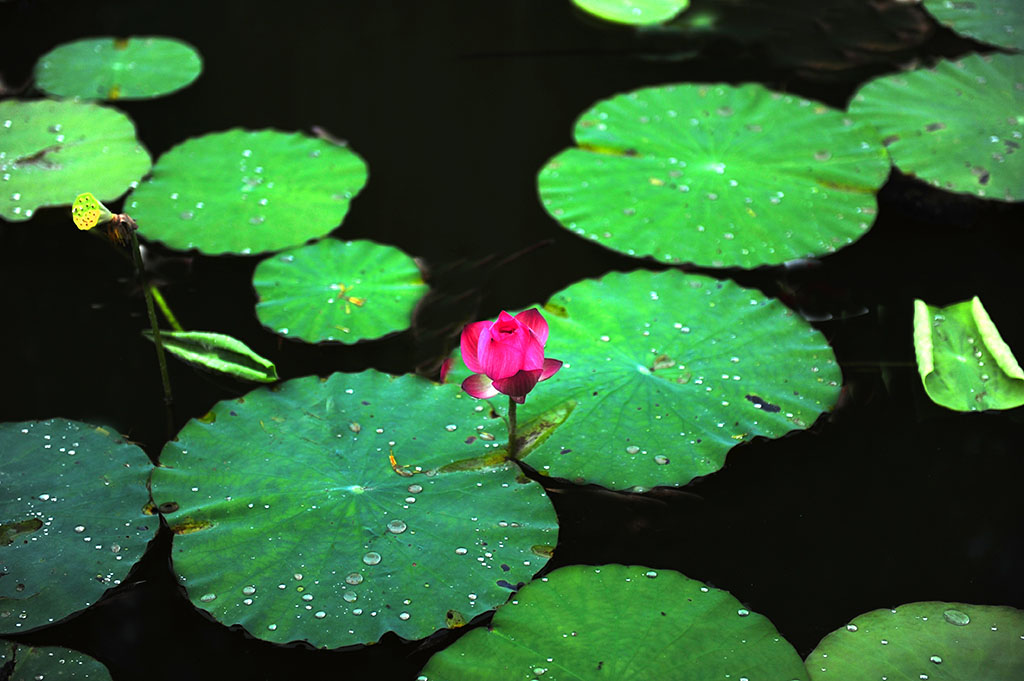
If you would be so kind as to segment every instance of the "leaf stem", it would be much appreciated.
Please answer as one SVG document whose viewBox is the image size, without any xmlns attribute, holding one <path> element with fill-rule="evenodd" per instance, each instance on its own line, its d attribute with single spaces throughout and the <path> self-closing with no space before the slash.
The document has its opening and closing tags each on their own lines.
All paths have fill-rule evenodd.
<svg viewBox="0 0 1024 681">
<path fill-rule="evenodd" d="M 150 283 L 146 285 L 154 300 L 168 322 L 175 331 L 183 332 L 184 330 L 173 314 L 165 300 L 156 285 Z"/>
<path fill-rule="evenodd" d="M 517 419 L 516 418 L 516 402 L 509 396 L 508 424 L 509 448 L 509 458 L 514 459 L 516 458 L 518 447 L 518 442 L 516 436 Z"/>
<path fill-rule="evenodd" d="M 151 290 L 147 282 L 134 220 L 129 219 L 129 230 L 131 241 L 133 259 L 140 284 L 144 294 L 158 360 L 163 388 L 166 413 L 168 439 L 173 435 L 173 416 L 172 407 L 173 401 L 162 340 L 156 315 Z"/>
</svg>

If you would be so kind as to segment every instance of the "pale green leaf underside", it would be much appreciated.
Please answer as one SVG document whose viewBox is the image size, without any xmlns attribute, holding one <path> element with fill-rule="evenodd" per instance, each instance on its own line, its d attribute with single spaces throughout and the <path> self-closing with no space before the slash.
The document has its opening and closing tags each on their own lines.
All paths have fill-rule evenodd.
<svg viewBox="0 0 1024 681">
<path fill-rule="evenodd" d="M 689 6 L 689 0 L 573 0 L 574 4 L 590 14 L 611 22 L 634 25 L 648 25 L 661 23 L 670 19 Z"/>
<path fill-rule="evenodd" d="M 524 679 L 590 681 L 643 681 L 684 678 L 688 681 L 719 681 L 723 679 L 767 679 L 804 680 L 808 678 L 800 656 L 765 617 L 748 611 L 727 592 L 710 588 L 675 571 L 618 565 L 589 566 L 575 565 L 559 569 L 525 586 L 512 601 L 498 608 L 490 627 L 475 629 L 432 657 L 422 672 L 422 681 L 520 681 Z"/>
<path fill-rule="evenodd" d="M 1024 404 L 1024 372 L 984 309 L 979 298 L 939 308 L 915 299 L 914 316 L 914 341 L 918 367 L 926 392 L 933 401 L 945 407 L 960 411 L 1015 408 Z"/>
<path fill-rule="evenodd" d="M 208 332 L 161 331 L 161 340 L 166 351 L 184 361 L 215 371 L 231 375 L 241 379 L 260 382 L 272 382 L 278 379 L 275 364 L 257 354 L 241 341 L 223 334 Z M 143 331 L 143 336 L 152 341 L 152 331 Z"/>
</svg>

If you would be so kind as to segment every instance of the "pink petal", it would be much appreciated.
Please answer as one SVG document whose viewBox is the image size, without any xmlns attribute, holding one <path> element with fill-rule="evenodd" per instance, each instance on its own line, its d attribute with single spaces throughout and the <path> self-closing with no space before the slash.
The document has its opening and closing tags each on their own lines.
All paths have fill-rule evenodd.
<svg viewBox="0 0 1024 681">
<path fill-rule="evenodd" d="M 479 340 L 482 333 L 491 326 L 491 322 L 487 321 L 481 321 L 468 324 L 463 330 L 460 340 L 461 355 L 464 362 L 471 372 L 478 373 L 484 371 L 477 361 Z"/>
<path fill-rule="evenodd" d="M 463 390 L 475 398 L 480 399 L 487 399 L 493 397 L 499 393 L 492 383 L 490 379 L 481 374 L 474 374 L 463 381 L 461 386 Z"/>
<path fill-rule="evenodd" d="M 547 322 L 542 315 L 535 307 L 517 314 L 515 319 L 526 326 L 531 329 L 540 341 L 542 346 L 546 343 L 549 331 Z"/>
<path fill-rule="evenodd" d="M 527 370 L 543 369 L 544 359 L 544 348 L 543 344 L 533 332 L 529 330 L 524 330 L 529 336 L 526 345 L 521 368 Z"/>
<path fill-rule="evenodd" d="M 449 357 L 443 361 L 440 370 L 439 383 L 444 384 L 447 376 L 450 371 L 453 360 Z"/>
<path fill-rule="evenodd" d="M 507 395 L 517 402 L 521 404 L 525 401 L 525 397 L 534 387 L 537 383 L 542 372 L 538 369 L 534 370 L 525 370 L 517 372 L 514 376 L 495 380 L 492 385 L 500 392 Z"/>
<path fill-rule="evenodd" d="M 494 329 L 488 334 L 481 336 L 478 348 L 477 361 L 482 371 L 492 379 L 507 378 L 523 369 L 528 349 L 532 345 L 539 347 L 539 343 L 530 333 L 528 329 L 516 325 L 512 332 L 498 332 L 497 337 Z M 539 363 L 528 368 L 540 368 Z M 535 349 L 530 358 L 536 354 Z M 540 348 L 542 362 L 542 348 Z"/>
<path fill-rule="evenodd" d="M 546 380 L 555 374 L 562 366 L 563 362 L 560 360 L 549 358 L 544 360 L 543 364 L 542 373 L 538 381 L 542 381 Z"/>
</svg>

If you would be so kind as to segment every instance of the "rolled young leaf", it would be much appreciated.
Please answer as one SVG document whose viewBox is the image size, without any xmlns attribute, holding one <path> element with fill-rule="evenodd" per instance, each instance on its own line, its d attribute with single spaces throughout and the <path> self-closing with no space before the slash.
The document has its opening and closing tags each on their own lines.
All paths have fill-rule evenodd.
<svg viewBox="0 0 1024 681">
<path fill-rule="evenodd" d="M 227 335 L 210 332 L 161 332 L 161 338 L 166 350 L 183 360 L 215 371 L 232 375 L 240 379 L 261 382 L 273 382 L 278 380 L 275 364 L 254 352 L 242 342 Z M 148 340 L 153 340 L 152 333 L 144 330 L 143 334 Z"/>
</svg>

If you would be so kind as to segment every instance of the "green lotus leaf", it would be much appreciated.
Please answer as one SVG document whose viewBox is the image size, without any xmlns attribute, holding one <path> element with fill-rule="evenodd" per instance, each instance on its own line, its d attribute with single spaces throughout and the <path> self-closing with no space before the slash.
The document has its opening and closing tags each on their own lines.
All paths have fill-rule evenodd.
<svg viewBox="0 0 1024 681">
<path fill-rule="evenodd" d="M 257 266 L 253 276 L 253 284 L 259 298 L 256 313 L 262 324 L 279 333 L 311 342 L 334 340 L 349 342 L 380 337 L 408 327 L 414 307 L 427 290 L 415 261 L 397 248 L 366 241 L 341 242 L 333 239 L 327 239 L 264 260 Z"/>
<path fill-rule="evenodd" d="M 685 485 L 694 478 L 720 470 L 731 447 L 758 436 L 779 437 L 795 429 L 806 427 L 837 401 L 841 376 L 832 350 L 820 333 L 779 301 L 733 283 L 673 271 L 611 273 L 598 280 L 584 280 L 554 295 L 543 309 L 550 328 L 544 356 L 565 361 L 556 375 L 537 385 L 517 414 L 529 448 L 523 460 L 544 474 L 616 489 Z M 448 380 L 455 383 L 469 373 L 459 361 Z M 507 400 L 502 394 L 492 400 L 494 409 L 504 413 Z"/>
<path fill-rule="evenodd" d="M 136 37 L 125 38 L 103 37 L 80 40 L 60 45 L 41 57 L 36 67 L 36 83 L 40 89 L 57 96 L 112 100 L 153 98 L 184 88 L 197 78 L 203 68 L 201 58 L 194 48 L 179 40 L 162 37 Z"/>
<path fill-rule="evenodd" d="M 859 616 L 846 626 L 826 636 L 807 657 L 806 664 L 812 680 L 842 679 L 846 681 L 874 681 L 884 677 L 891 681 L 962 681 L 1005 681 L 1018 678 L 1024 667 L 1024 611 L 1009 607 L 928 601 L 906 604 L 893 609 L 880 609 Z"/>
<path fill-rule="evenodd" d="M 925 9 L 941 23 L 960 33 L 989 44 L 1018 49 L 1024 49 L 1024 7 L 1019 0 L 991 0 L 977 1 L 949 0 L 922 0 Z"/>
<path fill-rule="evenodd" d="M 9 643 L 0 645 L 0 666 L 8 676 L 3 677 L 12 681 L 37 681 L 43 679 L 47 681 L 76 681 L 80 680 L 99 681 L 110 681 L 111 677 L 107 669 L 103 664 L 87 655 L 67 648 L 45 646 L 33 647 Z"/>
<path fill-rule="evenodd" d="M 0 474 L 0 612 L 0 632 L 15 633 L 52 623 L 94 603 L 110 586 L 118 585 L 141 555 L 159 525 L 155 517 L 144 515 L 149 498 L 145 483 L 152 468 L 145 454 L 106 428 L 60 419 L 0 424 L 0 451 L 4 455 Z"/>
<path fill-rule="evenodd" d="M 134 123 L 121 112 L 94 104 L 50 100 L 24 101 L 8 100 L 0 103 L 0 218 L 11 221 L 28 220 L 39 207 L 71 204 L 82 191 L 91 191 L 100 201 L 114 201 L 150 170 L 150 156 L 136 139 Z"/>
<path fill-rule="evenodd" d="M 548 162 L 538 175 L 539 192 L 546 210 L 567 229 L 628 255 L 711 266 L 752 267 L 829 253 L 856 240 L 869 229 L 876 215 L 875 193 L 889 174 L 889 164 L 874 129 L 824 105 L 750 85 L 735 87 L 723 85 L 679 85 L 645 88 L 601 101 L 579 118 L 574 132 L 577 146 L 561 152 Z"/>
<path fill-rule="evenodd" d="M 173 566 L 193 603 L 227 625 L 241 625 L 254 635 L 277 643 L 303 639 L 322 647 L 374 642 L 387 630 L 409 639 L 420 638 L 446 626 L 456 626 L 502 602 L 545 564 L 558 537 L 555 512 L 542 487 L 522 477 L 515 465 L 504 461 L 503 444 L 507 436 L 503 423 L 453 385 L 438 385 L 414 376 L 393 378 L 371 370 L 363 373 L 301 378 L 217 404 L 205 418 L 191 421 L 165 449 L 152 479 L 153 495 L 174 531 Z"/>
<path fill-rule="evenodd" d="M 263 382 L 275 382 L 278 378 L 275 365 L 270 361 L 257 354 L 242 342 L 230 336 L 218 333 L 206 332 L 161 331 L 162 345 L 166 351 L 187 362 L 215 371 L 228 374 L 244 380 Z M 143 330 L 143 336 L 152 341 L 152 331 Z"/>
<path fill-rule="evenodd" d="M 351 149 L 297 133 L 286 133 L 274 130 L 252 131 L 234 129 L 187 140 L 159 157 L 151 176 L 129 197 L 128 210 L 138 223 L 142 235 L 178 249 L 196 249 L 208 254 L 235 253 L 246 254 L 279 250 L 321 237 L 342 223 L 352 199 L 364 185 L 368 176 L 365 163 Z"/>
<path fill-rule="evenodd" d="M 647 681 L 655 679 L 686 679 L 690 681 L 718 681 L 722 679 L 767 679 L 804 680 L 808 678 L 801 658 L 766 617 L 748 611 L 727 592 L 708 587 L 677 572 L 622 565 L 587 566 L 575 565 L 557 569 L 545 577 L 526 585 L 511 602 L 499 607 L 489 627 L 475 629 L 432 657 L 419 677 L 420 681 L 517 681 L 522 679 Z"/>
<path fill-rule="evenodd" d="M 918 367 L 926 392 L 933 401 L 945 407 L 960 411 L 976 411 L 990 409 L 1009 409 L 1024 405 L 1024 372 L 988 315 L 977 296 L 970 300 L 939 308 L 915 299 L 914 318 L 914 341 Z"/>
<path fill-rule="evenodd" d="M 1024 55 L 991 54 L 968 56 L 956 61 L 942 61 L 932 69 L 923 69 L 876 79 L 863 86 L 850 103 L 850 113 L 874 125 L 882 136 L 894 164 L 903 172 L 946 190 L 1008 201 L 1024 201 L 1024 154 L 1019 150 L 1024 141 L 1024 114 L 1020 92 L 1024 85 Z"/>
<path fill-rule="evenodd" d="M 605 20 L 618 23 L 634 25 L 648 25 L 660 23 L 670 19 L 689 6 L 689 0 L 573 0 L 574 4 L 589 13 Z"/>
</svg>

